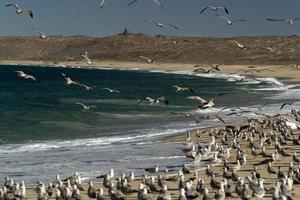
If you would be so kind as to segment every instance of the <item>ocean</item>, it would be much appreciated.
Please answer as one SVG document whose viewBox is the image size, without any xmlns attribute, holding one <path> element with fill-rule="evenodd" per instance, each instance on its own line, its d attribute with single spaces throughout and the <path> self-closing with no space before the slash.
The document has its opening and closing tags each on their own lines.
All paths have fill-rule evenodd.
<svg viewBox="0 0 300 200">
<path fill-rule="evenodd" d="M 216 119 L 203 120 L 199 125 L 193 121 L 175 113 L 187 112 L 193 114 L 197 113 L 197 102 L 184 98 L 193 95 L 198 95 L 206 99 L 215 98 L 215 108 L 206 110 L 198 115 L 213 115 L 226 106 L 230 108 L 240 106 L 253 112 L 237 116 L 227 116 L 225 112 L 217 113 L 227 122 L 255 116 L 254 112 L 261 112 L 272 114 L 279 112 L 287 112 L 291 107 L 279 110 L 281 102 L 299 100 L 299 96 L 294 93 L 299 90 L 297 85 L 286 85 L 284 81 L 271 78 L 252 79 L 237 75 L 230 75 L 204 74 L 194 75 L 184 71 L 174 72 L 131 70 L 69 68 L 2 65 L 0 69 L 0 177 L 9 176 L 18 180 L 24 180 L 30 184 L 34 184 L 37 180 L 46 182 L 52 180 L 56 174 L 66 177 L 77 171 L 87 180 L 109 171 L 112 167 L 119 173 L 133 170 L 141 176 L 144 168 L 158 164 L 163 168 L 176 170 L 189 161 L 181 150 L 182 143 L 170 143 L 160 139 L 164 136 L 223 123 Z M 151 105 L 138 102 L 148 96 L 156 98 L 162 96 L 166 97 L 169 101 L 169 105 Z M 61 72 L 66 74 L 76 81 L 94 87 L 90 92 L 79 86 L 66 86 Z M 194 93 L 176 93 L 171 85 L 185 86 L 194 89 Z M 15 70 L 21 70 L 36 77 L 37 81 L 21 79 L 16 74 Z M 78 102 L 94 107 L 85 112 Z M 111 93 L 101 88 L 117 89 L 121 93 Z M 266 106 L 258 110 L 257 107 L 266 103 Z"/>
</svg>

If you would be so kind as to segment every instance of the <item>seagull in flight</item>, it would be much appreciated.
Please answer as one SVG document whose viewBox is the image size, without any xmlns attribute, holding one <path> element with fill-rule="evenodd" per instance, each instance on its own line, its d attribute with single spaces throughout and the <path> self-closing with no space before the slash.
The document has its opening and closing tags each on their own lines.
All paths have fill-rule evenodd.
<svg viewBox="0 0 300 200">
<path fill-rule="evenodd" d="M 6 7 L 14 7 L 16 11 L 17 14 L 28 13 L 31 18 L 33 18 L 33 14 L 32 10 L 25 10 L 18 6 L 20 5 L 16 4 L 7 4 Z"/>
<path fill-rule="evenodd" d="M 43 39 L 49 39 L 49 37 L 44 33 L 39 31 L 38 33 L 40 38 Z"/>
<path fill-rule="evenodd" d="M 160 0 L 152 0 L 155 4 L 162 8 L 164 8 L 162 5 Z M 127 5 L 130 6 L 138 1 L 139 0 L 134 0 L 132 1 Z"/>
<path fill-rule="evenodd" d="M 158 98 L 145 97 L 147 98 L 141 100 L 136 104 L 138 105 L 143 102 L 145 101 L 147 103 L 151 105 L 162 103 L 166 104 L 164 105 L 169 105 L 169 103 L 168 99 L 167 99 L 163 96 L 162 96 Z"/>
<path fill-rule="evenodd" d="M 88 86 L 84 84 L 82 84 L 72 80 L 70 77 L 63 73 L 62 74 L 62 75 L 64 78 L 66 82 L 66 85 L 77 85 L 83 87 L 87 90 L 92 90 L 92 87 Z"/>
<path fill-rule="evenodd" d="M 244 22 L 248 20 L 242 19 L 232 20 L 227 17 L 219 15 L 215 15 L 218 16 L 220 18 L 225 20 L 227 25 L 232 25 L 237 22 Z"/>
<path fill-rule="evenodd" d="M 88 57 L 88 53 L 86 50 L 85 53 L 81 54 L 82 57 L 86 59 L 88 65 L 91 65 L 92 63 L 91 59 Z"/>
<path fill-rule="evenodd" d="M 26 79 L 31 79 L 35 81 L 36 81 L 36 78 L 34 76 L 30 75 L 27 74 L 22 71 L 15 71 L 19 77 Z"/>
<path fill-rule="evenodd" d="M 106 90 L 111 93 L 122 93 L 118 90 L 114 90 L 109 88 L 103 88 L 101 89 Z"/>
<path fill-rule="evenodd" d="M 237 47 L 243 50 L 246 50 L 248 48 L 243 44 L 242 44 L 235 40 L 232 40 L 232 42 L 236 44 Z"/>
<path fill-rule="evenodd" d="M 155 63 L 155 60 L 153 59 L 151 59 L 147 57 L 143 56 L 139 56 L 139 58 L 144 59 L 147 63 L 151 64 L 149 63 Z"/>
<path fill-rule="evenodd" d="M 277 22 L 275 21 L 280 22 L 286 22 L 291 25 L 294 24 L 295 21 L 300 19 L 300 17 L 296 18 L 290 19 L 280 19 L 268 18 L 265 20 L 270 21 Z"/>
<path fill-rule="evenodd" d="M 228 9 L 224 6 L 210 6 L 212 5 L 208 6 L 201 10 L 200 13 L 201 14 L 208 9 L 212 10 L 213 11 L 218 11 L 219 9 L 223 9 L 224 10 L 226 14 L 230 14 L 229 13 Z"/>
<path fill-rule="evenodd" d="M 91 109 L 92 108 L 96 108 L 96 106 L 89 106 L 84 104 L 80 102 L 76 102 L 76 104 L 81 105 L 84 111 L 87 111 Z"/>
<path fill-rule="evenodd" d="M 198 108 L 203 109 L 205 109 L 213 107 L 215 105 L 213 101 L 214 101 L 214 98 L 213 98 L 208 101 L 205 100 L 199 96 L 190 96 L 185 98 L 188 99 L 200 102 L 200 106 L 199 104 Z"/>
<path fill-rule="evenodd" d="M 197 65 L 193 66 L 198 68 L 192 71 L 196 74 L 199 73 L 209 73 L 213 71 L 221 71 L 218 64 L 215 65 L 212 65 L 209 69 L 205 69 L 201 67 L 198 66 L 200 65 Z"/>
<path fill-rule="evenodd" d="M 157 26 L 157 27 L 164 28 L 172 28 L 178 30 L 179 28 L 178 27 L 171 24 L 164 24 L 160 22 L 153 20 L 145 20 L 147 21 Z"/>
<path fill-rule="evenodd" d="M 174 85 L 171 87 L 176 89 L 175 90 L 177 93 L 186 92 L 184 91 L 193 92 L 195 91 L 191 88 L 187 87 L 181 87 L 177 85 Z"/>
</svg>

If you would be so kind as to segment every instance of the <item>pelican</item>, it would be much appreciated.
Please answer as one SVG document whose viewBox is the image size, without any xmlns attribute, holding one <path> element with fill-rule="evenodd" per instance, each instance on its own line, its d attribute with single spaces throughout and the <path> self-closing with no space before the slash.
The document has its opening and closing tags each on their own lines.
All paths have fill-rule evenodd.
<svg viewBox="0 0 300 200">
<path fill-rule="evenodd" d="M 80 102 L 76 102 L 77 105 L 81 105 L 84 111 L 87 111 L 91 109 L 89 108 L 96 108 L 96 106 L 89 106 L 84 104 Z"/>
<path fill-rule="evenodd" d="M 6 7 L 14 7 L 16 11 L 17 14 L 21 14 L 26 12 L 26 14 L 27 12 L 32 19 L 33 17 L 33 12 L 30 10 L 25 10 L 18 6 L 20 5 L 17 4 L 7 4 Z"/>
<path fill-rule="evenodd" d="M 106 90 L 111 93 L 122 93 L 118 90 L 116 90 L 108 88 L 103 88 L 101 89 Z"/>
<path fill-rule="evenodd" d="M 201 103 L 198 107 L 198 108 L 203 109 L 205 109 L 213 107 L 215 105 L 213 101 L 214 101 L 214 98 L 210 99 L 212 100 L 207 101 L 202 98 L 199 96 L 190 96 L 185 98 L 188 99 L 198 101 Z"/>
<path fill-rule="evenodd" d="M 175 88 L 175 91 L 179 93 L 180 92 L 185 92 L 186 91 L 193 92 L 195 91 L 191 88 L 187 87 L 181 87 L 177 85 L 173 85 L 172 88 Z"/>
<path fill-rule="evenodd" d="M 277 22 L 275 21 L 282 22 L 286 22 L 290 25 L 294 24 L 295 21 L 300 19 L 300 17 L 296 18 L 288 19 L 278 19 L 268 18 L 265 20 L 270 21 Z"/>
<path fill-rule="evenodd" d="M 88 52 L 86 50 L 85 53 L 81 54 L 82 57 L 86 59 L 88 65 L 91 65 L 92 63 L 92 62 L 88 56 Z"/>
<path fill-rule="evenodd" d="M 144 101 L 145 101 L 149 104 L 151 105 L 156 104 L 163 103 L 167 105 L 169 105 L 169 102 L 167 98 L 166 100 L 166 98 L 162 96 L 163 97 L 155 98 L 147 97 L 144 99 L 139 101 L 137 104 L 138 105 Z"/>
<path fill-rule="evenodd" d="M 152 20 L 148 20 L 148 22 L 149 22 L 157 26 L 157 27 L 164 28 L 173 28 L 177 30 L 180 29 L 178 27 L 171 24 L 164 24 L 157 21 Z"/>
<path fill-rule="evenodd" d="M 15 71 L 19 77 L 26 79 L 31 79 L 35 81 L 36 81 L 36 78 L 34 76 L 30 75 L 27 74 L 22 71 Z"/>
<path fill-rule="evenodd" d="M 139 58 L 144 59 L 147 63 L 151 64 L 149 63 L 155 63 L 155 60 L 153 59 L 151 59 L 147 57 L 143 56 L 139 56 Z"/>
<path fill-rule="evenodd" d="M 66 75 L 67 74 L 62 73 L 62 75 L 64 78 L 66 82 L 66 85 L 77 85 L 83 87 L 87 90 L 92 90 L 92 87 L 88 86 L 84 84 L 82 84 L 72 80 L 71 78 Z"/>
<path fill-rule="evenodd" d="M 232 20 L 227 17 L 226 17 L 219 15 L 215 15 L 218 16 L 220 18 L 225 20 L 227 25 L 232 25 L 237 22 L 244 22 L 248 20 L 242 19 Z"/>
<path fill-rule="evenodd" d="M 201 14 L 208 9 L 212 10 L 213 11 L 219 11 L 217 10 L 222 9 L 227 13 L 225 14 L 229 14 L 229 13 L 228 9 L 224 6 L 210 6 L 212 5 L 208 6 L 201 10 L 200 13 Z"/>
<path fill-rule="evenodd" d="M 235 43 L 237 47 L 243 50 L 246 50 L 247 48 L 245 45 L 240 43 L 235 40 L 231 41 L 234 43 Z"/>
<path fill-rule="evenodd" d="M 164 8 L 161 3 L 160 0 L 152 0 L 155 4 L 162 8 Z M 135 0 L 131 1 L 128 5 L 129 6 L 137 2 L 139 0 Z"/>
</svg>

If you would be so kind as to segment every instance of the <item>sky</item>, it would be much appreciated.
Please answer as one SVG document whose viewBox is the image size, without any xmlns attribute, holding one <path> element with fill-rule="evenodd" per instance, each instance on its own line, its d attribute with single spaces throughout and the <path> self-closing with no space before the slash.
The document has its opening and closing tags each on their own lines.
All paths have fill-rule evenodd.
<svg viewBox="0 0 300 200">
<path fill-rule="evenodd" d="M 106 6 L 100 10 L 100 0 L 0 0 L 0 36 L 18 36 L 36 35 L 35 29 L 44 32 L 49 35 L 83 35 L 97 37 L 101 37 L 120 33 L 126 27 L 133 33 L 156 34 L 160 34 L 172 36 L 203 36 L 220 37 L 243 36 L 280 35 L 300 34 L 300 20 L 291 25 L 283 22 L 271 22 L 264 20 L 267 18 L 293 18 L 300 17 L 300 0 L 160 0 L 166 9 L 162 9 L 150 0 L 140 0 L 131 6 L 126 5 L 132 0 L 107 0 Z M 200 10 L 209 5 L 225 5 L 229 10 L 231 19 L 245 19 L 249 21 L 237 23 L 231 26 L 226 25 L 223 20 L 214 15 L 214 12 L 208 11 L 200 15 Z M 34 14 L 34 20 L 25 14 L 17 15 L 12 7 L 8 8 L 4 6 L 9 3 L 18 3 L 23 9 L 31 9 Z M 162 29 L 146 21 L 147 20 L 154 20 L 178 26 L 180 30 L 170 29 Z M 225 15 L 225 13 L 219 12 L 220 14 Z"/>
</svg>

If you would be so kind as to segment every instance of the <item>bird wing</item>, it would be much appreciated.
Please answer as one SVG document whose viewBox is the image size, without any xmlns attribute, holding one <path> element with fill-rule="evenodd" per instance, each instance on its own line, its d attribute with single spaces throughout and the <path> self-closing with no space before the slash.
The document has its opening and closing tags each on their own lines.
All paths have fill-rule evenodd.
<svg viewBox="0 0 300 200">
<path fill-rule="evenodd" d="M 85 54 L 82 54 L 82 56 L 86 59 L 88 63 L 92 63 L 91 62 L 90 58 Z"/>
<path fill-rule="evenodd" d="M 296 17 L 298 18 L 294 18 L 291 20 L 295 21 L 300 19 L 300 17 Z"/>
<path fill-rule="evenodd" d="M 201 71 L 202 72 L 206 72 L 206 70 L 202 68 L 198 68 L 198 69 L 193 70 L 193 72 L 197 72 Z"/>
<path fill-rule="evenodd" d="M 224 19 L 228 22 L 232 22 L 231 21 L 229 18 L 219 15 L 217 15 L 219 18 Z"/>
<path fill-rule="evenodd" d="M 283 103 L 280 108 L 281 111 L 286 105 L 292 105 L 294 103 L 292 102 L 286 102 L 288 103 Z"/>
<path fill-rule="evenodd" d="M 28 13 L 31 18 L 33 18 L 33 12 L 31 10 L 29 10 L 25 12 L 29 12 Z"/>
<path fill-rule="evenodd" d="M 233 20 L 232 23 L 239 22 L 244 22 L 248 20 L 242 19 L 236 19 L 238 20 Z"/>
<path fill-rule="evenodd" d="M 200 15 L 201 14 L 210 7 L 208 6 L 204 8 L 200 11 Z"/>
<path fill-rule="evenodd" d="M 153 0 L 155 4 L 156 4 L 160 7 L 163 8 L 162 4 L 161 4 L 160 0 Z"/>
<path fill-rule="evenodd" d="M 160 97 L 156 100 L 158 100 L 166 104 L 167 105 L 169 105 L 169 103 L 168 99 L 163 96 Z"/>
<path fill-rule="evenodd" d="M 207 103 L 208 102 L 199 96 L 188 96 L 190 97 L 186 97 L 186 99 L 195 100 L 196 101 L 200 101 L 203 105 L 203 103 Z"/>
<path fill-rule="evenodd" d="M 228 9 L 224 6 L 221 6 L 217 8 L 223 9 L 225 9 L 223 10 L 227 13 L 225 14 L 229 14 L 229 13 Z"/>
<path fill-rule="evenodd" d="M 26 74 L 22 71 L 15 71 L 18 75 L 19 76 L 25 75 Z"/>
<path fill-rule="evenodd" d="M 233 41 L 236 45 L 241 46 L 242 46 L 240 43 L 235 40 L 232 40 L 232 43 Z"/>
<path fill-rule="evenodd" d="M 149 58 L 144 56 L 140 56 L 138 57 L 146 60 L 152 60 Z"/>
<path fill-rule="evenodd" d="M 134 0 L 132 1 L 127 5 L 130 6 L 138 1 L 139 0 Z"/>
<path fill-rule="evenodd" d="M 79 102 L 76 102 L 76 104 L 81 105 L 83 107 L 88 107 L 84 104 Z"/>
<path fill-rule="evenodd" d="M 177 30 L 180 29 L 176 26 L 171 24 L 165 24 L 168 26 Z"/>
<path fill-rule="evenodd" d="M 226 123 L 219 115 L 215 115 L 215 117 L 219 120 L 224 123 Z"/>
<path fill-rule="evenodd" d="M 100 7 L 103 8 L 105 6 L 106 0 L 100 0 L 101 2 L 100 3 Z"/>
<path fill-rule="evenodd" d="M 268 18 L 265 20 L 270 21 L 286 21 L 286 19 L 278 19 Z"/>
<path fill-rule="evenodd" d="M 19 6 L 16 4 L 7 4 L 6 7 L 12 7 L 12 6 L 16 8 L 17 9 L 19 9 Z"/>
</svg>

